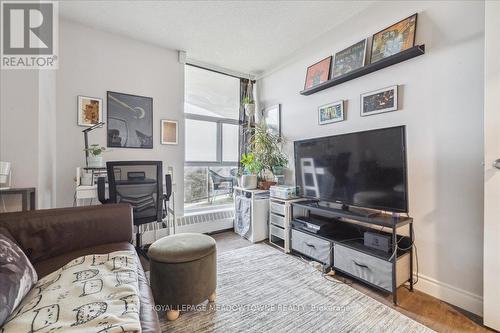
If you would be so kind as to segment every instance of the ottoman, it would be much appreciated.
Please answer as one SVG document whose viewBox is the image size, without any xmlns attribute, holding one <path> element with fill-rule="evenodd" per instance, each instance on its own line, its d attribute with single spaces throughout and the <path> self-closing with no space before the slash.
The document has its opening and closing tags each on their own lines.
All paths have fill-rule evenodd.
<svg viewBox="0 0 500 333">
<path fill-rule="evenodd" d="M 207 299 L 211 302 L 215 301 L 216 279 L 216 241 L 211 237 L 203 234 L 189 233 L 183 233 L 162 238 L 153 243 L 149 248 L 148 253 L 150 260 L 150 282 L 156 304 L 167 309 L 166 315 L 168 320 L 174 320 L 178 318 L 180 310 L 184 307 L 200 304 Z"/>
</svg>

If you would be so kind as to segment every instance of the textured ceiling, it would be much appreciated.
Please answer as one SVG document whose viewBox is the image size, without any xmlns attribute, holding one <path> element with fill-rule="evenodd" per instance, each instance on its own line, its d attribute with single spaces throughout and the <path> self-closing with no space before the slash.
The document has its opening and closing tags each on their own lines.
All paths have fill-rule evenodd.
<svg viewBox="0 0 500 333">
<path fill-rule="evenodd" d="M 102 30 L 117 33 L 160 46 L 177 50 L 186 50 L 188 58 L 239 72 L 259 75 L 286 60 L 289 55 L 370 5 L 371 1 L 226 1 L 60 1 L 60 13 L 63 18 Z"/>
</svg>

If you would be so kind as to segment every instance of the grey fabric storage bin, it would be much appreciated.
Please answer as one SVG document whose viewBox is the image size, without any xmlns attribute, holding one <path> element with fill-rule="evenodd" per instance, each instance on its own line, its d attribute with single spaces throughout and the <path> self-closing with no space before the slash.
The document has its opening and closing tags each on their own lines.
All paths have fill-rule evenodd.
<svg viewBox="0 0 500 333">
<path fill-rule="evenodd" d="M 329 266 L 333 265 L 332 264 L 332 243 L 328 241 L 296 230 L 292 230 L 291 241 L 291 245 L 292 249 L 296 251 L 320 262 Z"/>
</svg>

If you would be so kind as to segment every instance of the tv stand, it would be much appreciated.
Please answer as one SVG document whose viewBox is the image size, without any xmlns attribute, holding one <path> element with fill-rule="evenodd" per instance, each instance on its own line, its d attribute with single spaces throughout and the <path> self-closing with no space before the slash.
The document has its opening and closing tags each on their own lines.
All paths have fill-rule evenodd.
<svg viewBox="0 0 500 333">
<path fill-rule="evenodd" d="M 317 201 L 291 202 L 291 212 L 290 216 L 294 217 L 294 210 L 306 214 L 305 219 L 313 220 L 319 216 L 332 224 L 333 230 L 330 234 L 317 234 L 293 224 L 291 231 L 291 249 L 333 268 L 335 270 L 383 291 L 392 293 L 394 305 L 397 305 L 397 288 L 407 282 L 411 291 L 413 291 L 413 244 L 414 238 L 413 221 L 411 217 L 391 215 L 382 213 L 372 214 L 367 214 L 346 206 L 337 208 L 324 206 Z M 389 252 L 375 249 L 364 245 L 364 235 L 366 231 L 380 233 L 391 237 L 391 247 Z M 398 234 L 397 229 L 408 225 L 408 237 Z M 297 217 L 295 221 L 301 221 Z"/>
<path fill-rule="evenodd" d="M 342 210 L 347 211 L 360 216 L 367 217 L 374 217 L 380 214 L 380 212 L 375 211 L 367 209 L 351 207 L 348 205 L 343 204 L 341 208 Z"/>
</svg>

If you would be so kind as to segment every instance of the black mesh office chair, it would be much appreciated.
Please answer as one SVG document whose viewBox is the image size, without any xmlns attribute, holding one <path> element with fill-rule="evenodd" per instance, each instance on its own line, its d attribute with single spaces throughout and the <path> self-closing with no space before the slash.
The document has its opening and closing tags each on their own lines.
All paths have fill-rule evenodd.
<svg viewBox="0 0 500 333">
<path fill-rule="evenodd" d="M 136 239 L 136 244 L 139 251 L 142 252 L 142 236 L 143 232 L 142 228 L 144 224 L 155 222 L 162 223 L 168 212 L 168 204 L 172 191 L 170 175 L 166 175 L 166 194 L 163 193 L 162 170 L 162 161 L 116 161 L 106 163 L 108 180 L 109 199 L 105 199 L 105 178 L 98 178 L 98 199 L 102 204 L 117 203 L 129 203 L 133 209 L 133 216 L 134 224 L 137 228 Z"/>
</svg>

